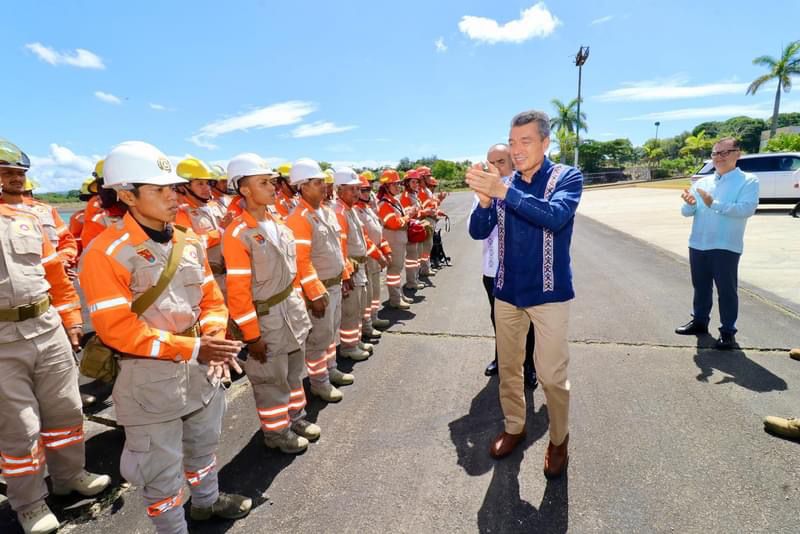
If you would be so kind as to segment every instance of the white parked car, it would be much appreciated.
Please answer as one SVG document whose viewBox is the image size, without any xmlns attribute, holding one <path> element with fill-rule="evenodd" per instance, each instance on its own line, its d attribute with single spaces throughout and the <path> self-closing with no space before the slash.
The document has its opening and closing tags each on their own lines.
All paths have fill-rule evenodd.
<svg viewBox="0 0 800 534">
<path fill-rule="evenodd" d="M 742 171 L 755 174 L 759 178 L 760 194 L 760 203 L 769 204 L 787 204 L 800 202 L 800 189 L 796 188 L 800 169 L 800 152 L 787 152 L 783 153 L 763 153 L 742 155 L 736 164 Z M 691 178 L 693 182 L 703 177 L 714 173 L 714 167 L 711 160 L 706 160 L 703 165 Z"/>
</svg>

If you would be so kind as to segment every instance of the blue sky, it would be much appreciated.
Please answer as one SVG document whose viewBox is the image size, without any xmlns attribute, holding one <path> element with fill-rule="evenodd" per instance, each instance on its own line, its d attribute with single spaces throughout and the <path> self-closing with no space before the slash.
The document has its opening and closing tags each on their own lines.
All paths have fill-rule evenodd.
<svg viewBox="0 0 800 534">
<path fill-rule="evenodd" d="M 190 153 L 211 162 L 223 162 L 239 152 L 254 151 L 276 164 L 301 157 L 356 164 L 394 163 L 401 158 L 433 155 L 450 159 L 481 158 L 489 145 L 507 138 L 509 119 L 518 111 L 535 107 L 551 113 L 551 98 L 567 101 L 577 95 L 577 69 L 571 62 L 580 44 L 592 47 L 583 75 L 583 109 L 588 117 L 588 137 L 600 140 L 626 136 L 639 145 L 654 134 L 654 121 L 661 121 L 659 137 L 675 135 L 701 122 L 743 114 L 765 117 L 771 114 L 774 86 L 749 97 L 744 94 L 747 84 L 763 72 L 751 60 L 762 54 L 777 56 L 784 44 L 800 38 L 800 5 L 797 0 L 743 1 L 566 1 L 408 1 L 391 3 L 362 1 L 254 2 L 84 2 L 22 2 L 14 5 L 15 26 L 6 24 L 0 34 L 4 71 L 0 92 L 0 136 L 14 141 L 33 157 L 32 173 L 46 191 L 76 188 L 96 160 L 122 140 L 138 139 L 151 142 L 175 159 Z M 782 111 L 800 111 L 800 81 L 783 97 Z"/>
</svg>

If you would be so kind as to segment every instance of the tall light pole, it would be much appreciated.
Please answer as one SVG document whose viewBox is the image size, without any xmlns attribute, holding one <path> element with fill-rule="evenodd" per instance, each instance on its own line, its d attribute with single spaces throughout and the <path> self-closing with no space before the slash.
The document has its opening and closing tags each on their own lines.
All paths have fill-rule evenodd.
<svg viewBox="0 0 800 534">
<path fill-rule="evenodd" d="M 575 58 L 575 65 L 579 68 L 578 87 L 577 108 L 576 131 L 575 162 L 575 167 L 579 168 L 579 153 L 580 133 L 579 135 L 581 120 L 580 110 L 581 100 L 582 67 L 589 57 L 589 46 L 581 46 Z"/>
<path fill-rule="evenodd" d="M 654 124 L 656 128 L 655 135 L 655 140 L 657 144 L 658 138 L 658 129 L 660 125 L 660 122 L 658 121 L 657 120 Z"/>
</svg>

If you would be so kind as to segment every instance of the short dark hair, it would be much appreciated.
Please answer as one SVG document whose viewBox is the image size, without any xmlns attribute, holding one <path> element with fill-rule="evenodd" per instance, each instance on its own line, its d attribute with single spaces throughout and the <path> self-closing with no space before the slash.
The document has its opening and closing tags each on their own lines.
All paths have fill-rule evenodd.
<svg viewBox="0 0 800 534">
<path fill-rule="evenodd" d="M 529 110 L 516 114 L 511 121 L 511 127 L 517 127 L 526 125 L 536 121 L 539 132 L 542 139 L 548 138 L 550 135 L 550 120 L 548 115 L 542 111 L 534 110 Z"/>
<path fill-rule="evenodd" d="M 716 140 L 714 144 L 718 144 L 727 141 L 731 141 L 732 144 L 734 149 L 739 149 L 740 147 L 739 141 L 738 139 L 734 137 L 729 136 L 727 137 L 723 137 Z"/>
</svg>

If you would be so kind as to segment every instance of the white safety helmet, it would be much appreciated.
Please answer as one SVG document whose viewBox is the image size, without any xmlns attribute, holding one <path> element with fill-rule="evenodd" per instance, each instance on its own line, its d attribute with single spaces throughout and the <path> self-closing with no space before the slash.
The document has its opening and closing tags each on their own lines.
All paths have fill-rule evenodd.
<svg viewBox="0 0 800 534">
<path fill-rule="evenodd" d="M 177 175 L 171 163 L 164 153 L 151 144 L 139 141 L 126 141 L 114 147 L 105 159 L 103 173 L 104 183 L 103 187 L 119 190 L 130 190 L 134 184 L 144 184 L 161 186 L 188 183 Z"/>
<path fill-rule="evenodd" d="M 228 183 L 229 187 L 237 191 L 239 182 L 244 177 L 260 175 L 264 175 L 276 177 L 280 174 L 270 167 L 261 157 L 254 153 L 244 153 L 236 156 L 229 161 L 227 168 Z"/>
<path fill-rule="evenodd" d="M 360 185 L 361 183 L 358 175 L 351 167 L 341 167 L 334 169 L 334 184 L 337 186 Z"/>
<path fill-rule="evenodd" d="M 313 179 L 324 179 L 326 176 L 317 162 L 311 159 L 306 158 L 302 158 L 293 163 L 290 173 L 290 185 L 297 185 Z"/>
</svg>

